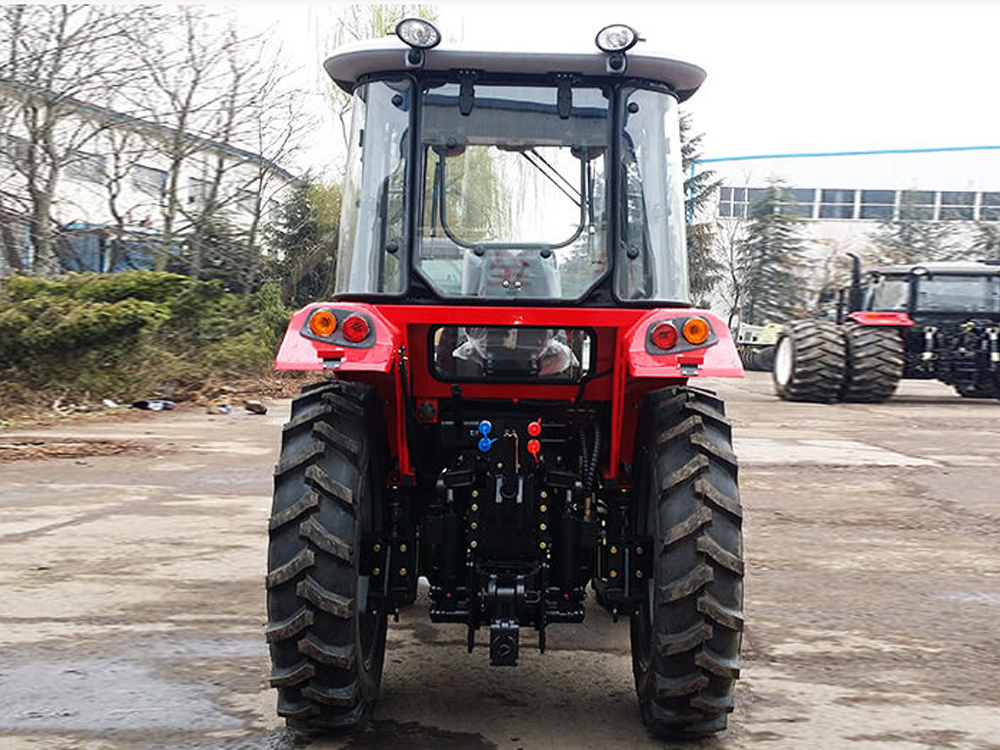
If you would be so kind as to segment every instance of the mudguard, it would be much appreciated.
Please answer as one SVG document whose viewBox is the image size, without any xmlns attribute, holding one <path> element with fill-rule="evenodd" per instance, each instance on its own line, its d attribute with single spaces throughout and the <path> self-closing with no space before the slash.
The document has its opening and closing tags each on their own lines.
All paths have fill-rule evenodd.
<svg viewBox="0 0 1000 750">
<path fill-rule="evenodd" d="M 395 355 L 400 343 L 400 332 L 382 316 L 374 306 L 357 303 L 316 303 L 308 305 L 294 314 L 287 328 L 275 361 L 275 370 L 296 370 L 301 371 L 330 370 L 364 372 L 388 372 L 392 369 Z M 329 341 L 310 335 L 306 327 L 312 311 L 323 309 L 345 314 L 359 313 L 373 323 L 373 335 L 370 343 L 351 344 L 343 340 Z"/>
<path fill-rule="evenodd" d="M 744 374 L 743 367 L 729 329 L 719 317 L 706 311 L 690 309 L 660 309 L 651 311 L 637 322 L 627 333 L 624 340 L 629 373 L 634 377 L 641 378 L 651 377 L 660 378 L 715 377 L 742 378 Z M 694 317 L 700 318 L 709 323 L 711 333 L 703 345 L 695 347 L 686 344 L 681 337 L 677 350 L 660 351 L 649 343 L 649 331 L 662 321 L 672 321 L 680 330 L 684 321 Z"/>
<path fill-rule="evenodd" d="M 857 311 L 850 313 L 846 318 L 860 325 L 869 326 L 892 327 L 906 327 L 914 325 L 914 322 L 907 313 L 903 312 L 873 311 Z"/>
</svg>

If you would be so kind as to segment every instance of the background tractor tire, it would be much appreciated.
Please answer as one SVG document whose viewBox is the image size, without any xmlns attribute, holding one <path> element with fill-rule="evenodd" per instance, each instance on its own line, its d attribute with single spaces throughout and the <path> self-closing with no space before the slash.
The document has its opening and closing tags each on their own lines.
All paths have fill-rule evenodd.
<svg viewBox="0 0 1000 750">
<path fill-rule="evenodd" d="M 738 494 L 737 463 L 731 447 L 731 429 L 721 402 L 710 393 L 686 388 L 670 388 L 648 395 L 643 410 L 649 416 L 646 433 L 639 436 L 635 484 L 640 509 L 639 530 L 652 537 L 654 558 L 642 606 L 632 615 L 630 629 L 635 682 L 642 719 L 652 734 L 659 737 L 700 737 L 725 729 L 729 712 L 733 709 L 733 687 L 739 675 L 743 616 L 742 513 Z"/>
<path fill-rule="evenodd" d="M 849 321 L 843 328 L 846 346 L 847 369 L 842 399 L 849 402 L 876 403 L 885 401 L 893 395 L 904 373 L 905 359 L 902 340 L 899 329 L 891 327 L 864 326 Z"/>
<path fill-rule="evenodd" d="M 1000 384 L 995 385 L 987 382 L 979 382 L 981 383 L 957 385 L 953 387 L 957 393 L 964 398 L 989 399 L 1000 398 Z"/>
<path fill-rule="evenodd" d="M 270 521 L 267 587 L 268 626 L 266 632 L 272 662 L 271 685 L 278 689 L 277 710 L 291 728 L 299 730 L 349 729 L 364 723 L 378 693 L 385 651 L 386 613 L 376 611 L 367 598 L 368 578 L 359 574 L 362 531 L 372 528 L 381 505 L 380 479 L 384 479 L 382 413 L 377 393 L 367 386 L 337 382 L 311 387 L 293 401 L 290 421 L 284 426 L 280 459 L 275 471 L 275 494 Z"/>
<path fill-rule="evenodd" d="M 773 345 L 761 348 L 757 353 L 756 360 L 757 368 L 762 371 L 773 371 L 776 347 Z"/>
<path fill-rule="evenodd" d="M 839 400 L 843 390 L 846 371 L 846 344 L 842 327 L 829 321 L 819 320 L 801 320 L 785 324 L 775 348 L 775 356 L 772 374 L 776 393 L 782 400 L 831 403 Z"/>
</svg>

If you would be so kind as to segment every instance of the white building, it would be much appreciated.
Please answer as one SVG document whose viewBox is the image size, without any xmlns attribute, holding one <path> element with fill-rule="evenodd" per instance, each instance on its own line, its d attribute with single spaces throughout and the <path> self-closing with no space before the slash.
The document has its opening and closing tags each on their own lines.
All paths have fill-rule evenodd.
<svg viewBox="0 0 1000 750">
<path fill-rule="evenodd" d="M 273 213 L 294 176 L 265 157 L 230 145 L 186 133 L 178 139 L 173 129 L 79 101 L 63 99 L 53 138 L 58 156 L 47 158 L 46 165 L 59 164 L 51 214 L 59 244 L 59 257 L 64 270 L 114 271 L 132 267 L 152 267 L 151 254 L 144 250 L 158 242 L 170 221 L 172 242 L 180 242 L 196 221 L 211 216 L 224 219 L 237 230 L 250 233 L 250 240 L 260 245 L 259 228 Z M 25 91 L 0 82 L 0 174 L 0 276 L 33 266 L 31 206 L 26 177 L 30 150 L 34 148 L 17 110 L 25 102 Z M 110 235 L 122 240 L 113 254 L 107 247 Z M 171 163 L 177 163 L 175 184 L 171 190 Z"/>
<path fill-rule="evenodd" d="M 975 227 L 975 222 L 1000 222 L 1000 146 L 983 146 L 900 150 L 888 149 L 875 151 L 728 157 L 704 159 L 702 165 L 715 171 L 722 184 L 715 216 L 726 224 L 746 216 L 748 205 L 761 195 L 768 184 L 778 179 L 788 188 L 799 215 L 807 220 L 804 234 L 820 246 L 864 254 L 879 220 L 899 218 L 901 205 L 906 204 L 907 217 L 955 224 L 959 236 Z"/>
</svg>

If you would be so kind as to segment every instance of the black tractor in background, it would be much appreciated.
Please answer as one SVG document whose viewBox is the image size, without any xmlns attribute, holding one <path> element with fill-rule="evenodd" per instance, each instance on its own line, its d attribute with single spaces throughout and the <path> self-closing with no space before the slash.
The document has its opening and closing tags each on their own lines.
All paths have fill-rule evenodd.
<svg viewBox="0 0 1000 750">
<path fill-rule="evenodd" d="M 882 402 L 892 396 L 901 378 L 936 379 L 954 387 L 958 394 L 967 398 L 1000 398 L 1000 261 L 945 262 L 872 268 L 863 273 L 859 258 L 853 255 L 852 284 L 840 298 L 836 320 L 799 320 L 785 324 L 776 345 L 773 378 L 776 392 L 783 400 L 817 402 Z"/>
</svg>

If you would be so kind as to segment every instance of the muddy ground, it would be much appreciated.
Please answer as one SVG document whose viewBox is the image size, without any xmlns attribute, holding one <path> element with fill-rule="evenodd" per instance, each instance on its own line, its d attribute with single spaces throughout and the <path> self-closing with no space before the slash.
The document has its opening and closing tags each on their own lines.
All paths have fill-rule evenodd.
<svg viewBox="0 0 1000 750">
<path fill-rule="evenodd" d="M 746 511 L 747 615 L 744 668 L 730 730 L 719 738 L 685 746 L 716 749 L 915 748 L 1000 748 L 1000 402 L 962 400 L 937 383 L 906 382 L 895 399 L 883 405 L 794 405 L 776 401 L 764 373 L 741 382 L 716 384 L 734 416 Z M 290 748 L 295 745 L 275 714 L 263 634 L 265 542 L 272 465 L 288 402 L 273 402 L 270 415 L 210 416 L 196 409 L 136 414 L 123 420 L 75 422 L 56 427 L 0 432 L 0 558 L 0 747 L 10 750 L 171 748 L 176 750 Z M 585 625 L 550 627 L 547 654 L 538 655 L 526 633 L 518 669 L 490 669 L 485 647 L 468 656 L 460 627 L 429 624 L 424 599 L 391 624 L 382 694 L 371 729 L 357 736 L 313 742 L 310 748 L 663 748 L 647 736 L 638 719 L 631 677 L 627 627 L 591 605 Z"/>
</svg>

